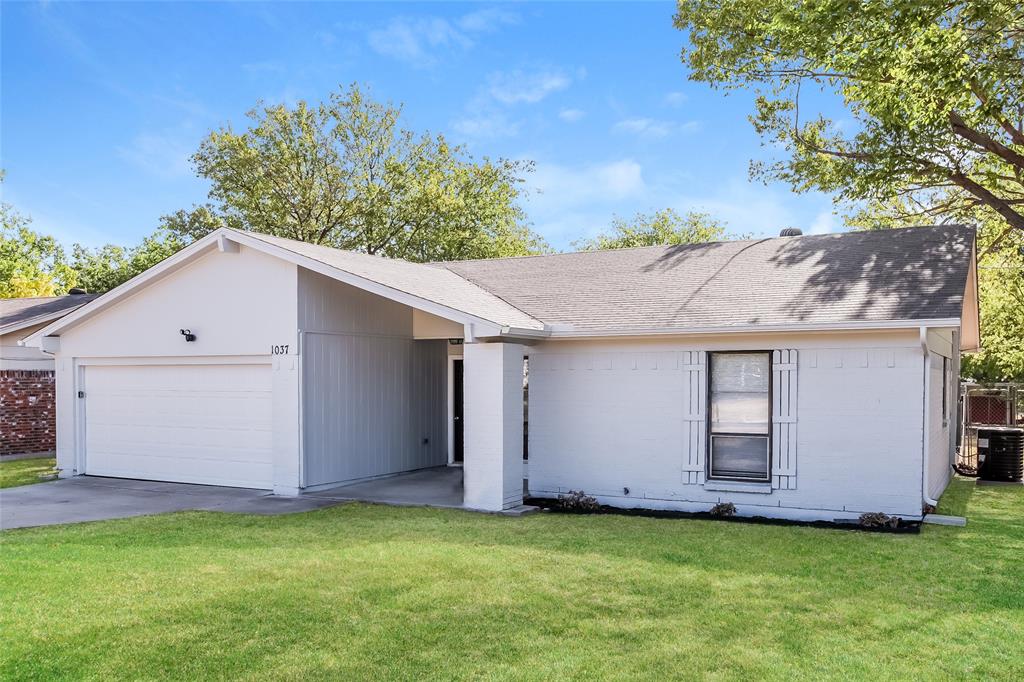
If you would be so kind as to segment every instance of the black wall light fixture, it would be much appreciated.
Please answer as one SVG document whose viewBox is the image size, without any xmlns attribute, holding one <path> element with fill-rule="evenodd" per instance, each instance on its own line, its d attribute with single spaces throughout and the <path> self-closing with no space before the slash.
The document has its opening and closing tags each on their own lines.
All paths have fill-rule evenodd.
<svg viewBox="0 0 1024 682">
<path fill-rule="evenodd" d="M 180 332 L 185 338 L 185 342 L 192 342 L 196 341 L 196 335 L 192 333 L 189 329 L 181 329 Z"/>
</svg>

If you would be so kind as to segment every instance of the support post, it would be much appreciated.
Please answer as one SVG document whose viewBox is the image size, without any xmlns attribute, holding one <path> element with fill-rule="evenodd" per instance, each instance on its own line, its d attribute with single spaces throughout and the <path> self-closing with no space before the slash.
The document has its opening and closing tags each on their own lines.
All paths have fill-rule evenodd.
<svg viewBox="0 0 1024 682">
<path fill-rule="evenodd" d="M 466 343 L 464 349 L 464 505 L 469 508 L 490 511 L 500 511 L 521 505 L 523 486 L 523 345 L 507 343 Z"/>
</svg>

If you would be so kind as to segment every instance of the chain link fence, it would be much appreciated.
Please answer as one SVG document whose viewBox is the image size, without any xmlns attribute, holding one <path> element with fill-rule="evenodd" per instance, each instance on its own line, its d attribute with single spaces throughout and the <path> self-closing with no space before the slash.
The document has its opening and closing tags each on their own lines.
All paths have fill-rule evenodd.
<svg viewBox="0 0 1024 682">
<path fill-rule="evenodd" d="M 961 385 L 959 405 L 959 433 L 956 469 L 960 474 L 976 475 L 978 467 L 978 429 L 989 426 L 1024 426 L 1024 383 L 977 384 L 965 383 Z"/>
</svg>

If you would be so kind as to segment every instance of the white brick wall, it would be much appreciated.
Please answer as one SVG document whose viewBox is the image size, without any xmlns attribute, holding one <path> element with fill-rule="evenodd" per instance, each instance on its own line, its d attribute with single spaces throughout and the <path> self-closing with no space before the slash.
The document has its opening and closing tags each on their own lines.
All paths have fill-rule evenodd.
<svg viewBox="0 0 1024 682">
<path fill-rule="evenodd" d="M 523 367 L 524 347 L 516 344 L 498 343 L 473 343 L 464 345 L 464 505 L 470 508 L 496 511 L 522 505 L 523 451 Z"/>
<path fill-rule="evenodd" d="M 923 361 L 916 332 L 711 337 L 684 341 L 627 341 L 547 342 L 527 349 L 531 359 L 529 487 L 531 494 L 552 495 L 579 488 L 613 505 L 705 510 L 718 501 L 733 501 L 743 513 L 780 517 L 829 519 L 855 516 L 864 511 L 881 511 L 911 517 L 920 515 L 922 372 Z M 752 492 L 721 491 L 682 482 L 691 447 L 685 416 L 687 401 L 682 360 L 694 351 L 798 349 L 797 462 L 796 489 Z"/>
</svg>

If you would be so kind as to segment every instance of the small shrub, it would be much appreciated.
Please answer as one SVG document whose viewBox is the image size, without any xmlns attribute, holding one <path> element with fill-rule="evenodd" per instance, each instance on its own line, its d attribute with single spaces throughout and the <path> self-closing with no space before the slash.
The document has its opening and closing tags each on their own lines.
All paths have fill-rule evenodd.
<svg viewBox="0 0 1024 682">
<path fill-rule="evenodd" d="M 736 508 L 734 504 L 730 502 L 724 502 L 713 505 L 709 512 L 713 516 L 723 518 L 734 516 L 736 513 Z"/>
<path fill-rule="evenodd" d="M 862 527 L 871 528 L 889 528 L 896 529 L 901 521 L 901 517 L 890 516 L 881 512 L 875 512 L 873 513 L 864 513 L 859 518 L 859 522 Z"/>
<path fill-rule="evenodd" d="M 560 506 L 563 510 L 580 512 L 591 512 L 598 511 L 600 506 L 595 498 L 586 494 L 582 491 L 576 491 L 570 490 L 568 494 L 559 497 L 559 502 Z"/>
</svg>

